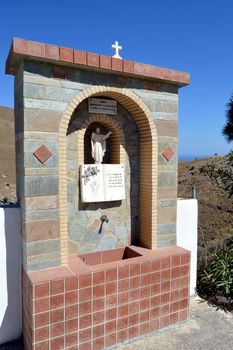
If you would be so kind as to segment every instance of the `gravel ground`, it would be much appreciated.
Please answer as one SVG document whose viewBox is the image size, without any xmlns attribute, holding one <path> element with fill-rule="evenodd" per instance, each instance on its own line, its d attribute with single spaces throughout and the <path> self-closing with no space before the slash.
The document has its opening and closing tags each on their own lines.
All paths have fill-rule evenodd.
<svg viewBox="0 0 233 350">
<path fill-rule="evenodd" d="M 169 327 L 160 331 L 152 333 L 146 336 L 134 340 L 129 343 L 120 345 L 114 347 L 113 350 L 140 350 L 144 349 L 149 350 L 228 350 L 233 349 L 232 337 L 233 321 L 233 315 L 209 306 L 198 297 L 192 297 L 191 302 L 190 316 L 189 320 L 176 326 Z M 23 350 L 22 340 L 0 345 L 0 350 Z"/>
</svg>

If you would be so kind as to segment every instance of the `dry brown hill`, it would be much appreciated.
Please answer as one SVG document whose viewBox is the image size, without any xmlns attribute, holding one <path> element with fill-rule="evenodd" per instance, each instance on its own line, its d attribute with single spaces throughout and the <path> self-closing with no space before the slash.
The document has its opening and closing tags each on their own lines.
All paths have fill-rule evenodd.
<svg viewBox="0 0 233 350">
<path fill-rule="evenodd" d="M 14 125 L 14 112 L 12 108 L 0 106 L 0 203 L 6 198 L 11 202 L 15 202 L 15 150 Z"/>
<path fill-rule="evenodd" d="M 196 186 L 197 190 L 198 206 L 198 234 L 199 264 L 209 255 L 209 253 L 214 252 L 217 247 L 222 245 L 223 239 L 233 235 L 233 196 L 229 198 L 229 192 L 225 190 L 223 186 L 212 176 L 203 172 L 203 169 L 214 169 L 217 171 L 226 165 L 226 157 L 212 157 L 194 160 L 189 162 L 179 162 L 178 193 L 178 197 L 191 198 L 191 190 L 192 186 Z"/>
</svg>

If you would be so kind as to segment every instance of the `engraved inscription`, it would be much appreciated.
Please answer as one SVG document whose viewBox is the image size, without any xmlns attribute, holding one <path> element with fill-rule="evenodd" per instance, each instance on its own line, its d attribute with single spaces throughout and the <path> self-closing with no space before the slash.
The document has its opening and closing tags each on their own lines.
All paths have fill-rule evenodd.
<svg viewBox="0 0 233 350">
<path fill-rule="evenodd" d="M 122 165 L 112 164 L 99 164 L 97 165 L 82 165 L 80 168 L 81 194 L 82 202 L 102 202 L 107 201 L 120 200 L 125 199 L 125 189 L 124 168 Z M 90 173 L 92 167 L 95 168 L 95 174 L 89 177 L 87 182 L 85 180 L 85 175 L 87 172 L 87 168 Z"/>
</svg>

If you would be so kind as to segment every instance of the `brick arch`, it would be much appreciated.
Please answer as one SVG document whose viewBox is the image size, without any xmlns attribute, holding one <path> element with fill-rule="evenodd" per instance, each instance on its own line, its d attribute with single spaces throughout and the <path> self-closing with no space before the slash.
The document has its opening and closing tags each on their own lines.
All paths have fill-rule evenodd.
<svg viewBox="0 0 233 350">
<path fill-rule="evenodd" d="M 125 158 L 125 151 L 124 153 L 125 141 L 124 134 L 118 121 L 112 118 L 105 114 L 93 114 L 88 117 L 78 130 L 78 151 L 80 163 L 84 163 L 84 137 L 87 129 L 91 124 L 95 122 L 99 123 L 105 127 L 110 131 L 112 131 L 111 140 L 111 162 L 116 164 L 120 163 L 124 164 Z"/>
<path fill-rule="evenodd" d="M 115 99 L 129 111 L 134 119 L 138 127 L 140 135 L 140 226 L 140 241 L 143 246 L 151 249 L 156 248 L 157 240 L 157 135 L 155 126 L 149 109 L 139 97 L 133 92 L 128 89 L 104 86 L 93 86 L 82 91 L 71 101 L 63 114 L 60 124 L 59 133 L 59 188 L 60 210 L 60 233 L 61 255 L 61 264 L 67 264 L 68 258 L 68 235 L 67 212 L 67 189 L 66 148 L 66 133 L 71 116 L 78 105 L 87 98 L 94 96 L 107 96 Z"/>
</svg>

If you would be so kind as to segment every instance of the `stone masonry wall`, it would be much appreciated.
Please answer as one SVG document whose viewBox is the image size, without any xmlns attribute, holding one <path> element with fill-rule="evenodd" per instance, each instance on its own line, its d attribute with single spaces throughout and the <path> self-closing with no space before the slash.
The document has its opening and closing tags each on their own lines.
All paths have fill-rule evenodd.
<svg viewBox="0 0 233 350">
<path fill-rule="evenodd" d="M 176 238 L 175 227 L 176 219 L 177 163 L 177 87 L 164 83 L 155 83 L 142 80 L 95 72 L 32 62 L 24 62 L 17 73 L 15 81 L 15 101 L 17 161 L 17 169 L 18 175 L 17 180 L 19 198 L 22 210 L 22 226 L 24 266 L 26 270 L 34 270 L 60 265 L 59 216 L 58 136 L 59 125 L 62 115 L 68 104 L 79 92 L 88 87 L 95 84 L 128 88 L 135 92 L 144 102 L 151 109 L 157 130 L 159 151 L 158 158 L 158 246 L 167 246 L 175 244 Z M 52 152 L 52 157 L 42 165 L 33 154 L 42 143 Z M 171 147 L 175 154 L 171 160 L 167 161 L 162 154 L 167 145 Z"/>
</svg>

